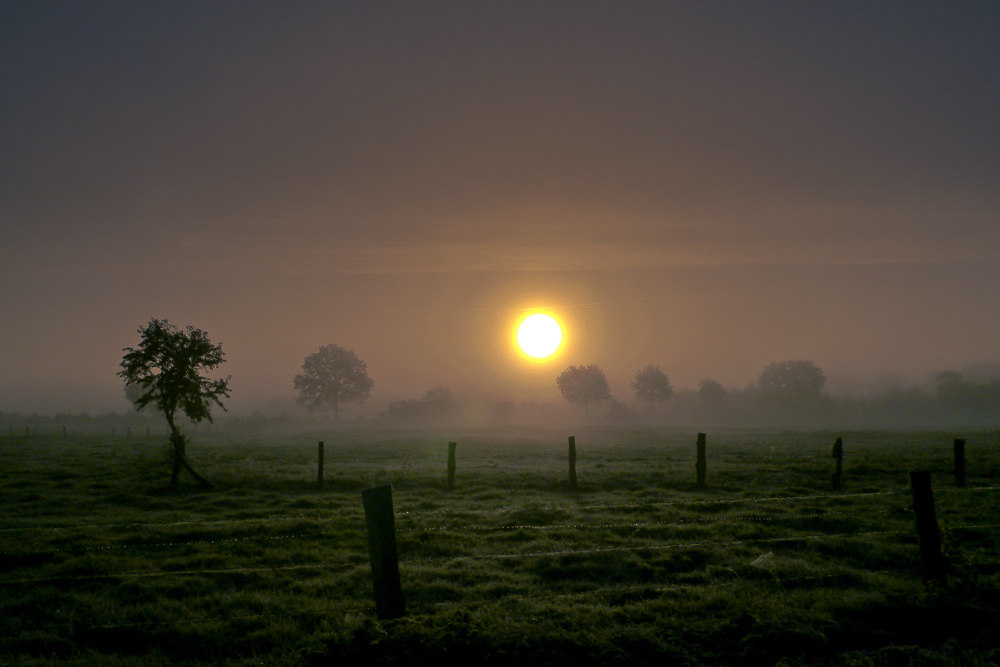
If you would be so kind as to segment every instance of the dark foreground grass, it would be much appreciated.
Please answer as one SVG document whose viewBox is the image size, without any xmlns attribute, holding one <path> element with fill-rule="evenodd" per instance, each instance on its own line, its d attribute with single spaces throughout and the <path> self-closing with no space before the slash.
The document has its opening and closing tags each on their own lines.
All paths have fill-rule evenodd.
<svg viewBox="0 0 1000 667">
<path fill-rule="evenodd" d="M 694 488 L 693 433 L 612 431 L 577 433 L 579 491 L 565 489 L 565 441 L 561 433 L 459 433 L 350 433 L 269 441 L 215 435 L 192 444 L 193 462 L 218 488 L 168 488 L 165 446 L 154 441 L 45 437 L 0 439 L 0 665 L 296 665 L 445 664 L 464 657 L 482 665 L 700 665 L 822 664 L 879 667 L 901 665 L 995 665 L 1000 657 L 1000 437 L 995 433 L 967 434 L 968 489 L 951 489 L 950 434 L 845 433 L 844 489 L 830 491 L 832 433 L 710 433 L 707 489 Z M 407 617 L 388 623 L 374 619 L 360 490 L 381 483 L 393 483 Z M 931 469 L 950 572 L 947 589 L 922 582 L 906 472 Z M 449 492 L 443 483 L 447 439 L 459 440 L 459 484 Z M 315 440 L 326 440 L 327 485 L 315 489 Z"/>
</svg>

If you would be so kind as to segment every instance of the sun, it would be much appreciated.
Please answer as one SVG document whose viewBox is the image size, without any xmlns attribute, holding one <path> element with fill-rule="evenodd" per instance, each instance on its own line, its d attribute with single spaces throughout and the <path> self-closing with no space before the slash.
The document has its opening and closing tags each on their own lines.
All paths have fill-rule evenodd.
<svg viewBox="0 0 1000 667">
<path fill-rule="evenodd" d="M 537 313 L 525 318 L 518 328 L 517 339 L 520 348 L 529 356 L 540 359 L 548 357 L 557 351 L 562 341 L 562 331 L 555 319 L 545 314 Z"/>
</svg>

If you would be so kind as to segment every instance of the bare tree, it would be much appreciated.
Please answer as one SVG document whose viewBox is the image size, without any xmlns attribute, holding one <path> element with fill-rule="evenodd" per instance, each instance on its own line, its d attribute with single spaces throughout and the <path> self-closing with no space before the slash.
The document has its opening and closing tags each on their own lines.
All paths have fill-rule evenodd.
<svg viewBox="0 0 1000 667">
<path fill-rule="evenodd" d="M 173 458 L 172 485 L 178 485 L 180 469 L 185 468 L 202 486 L 211 487 L 210 483 L 193 470 L 186 458 L 186 438 L 175 423 L 178 409 L 193 423 L 212 419 L 210 408 L 212 402 L 224 409 L 219 397 L 230 397 L 229 377 L 223 380 L 213 380 L 203 376 L 203 372 L 213 370 L 225 361 L 221 345 L 213 345 L 204 331 L 188 326 L 184 332 L 164 320 L 151 319 L 148 325 L 137 330 L 142 340 L 137 348 L 127 347 L 121 365 L 123 370 L 116 374 L 125 379 L 127 391 L 138 410 L 151 405 L 164 415 L 169 427 Z"/>
<path fill-rule="evenodd" d="M 307 356 L 302 366 L 303 373 L 294 376 L 294 388 L 300 393 L 296 401 L 312 412 L 325 409 L 333 409 L 335 421 L 339 421 L 340 404 L 351 402 L 362 403 L 369 398 L 374 381 L 368 377 L 366 362 L 359 359 L 353 350 L 348 350 L 333 343 L 322 347 L 316 352 Z"/>
<path fill-rule="evenodd" d="M 557 377 L 556 382 L 564 398 L 570 403 L 583 406 L 587 415 L 588 406 L 592 403 L 612 400 L 610 389 L 603 370 L 596 365 L 592 364 L 587 366 L 570 366 Z"/>
</svg>

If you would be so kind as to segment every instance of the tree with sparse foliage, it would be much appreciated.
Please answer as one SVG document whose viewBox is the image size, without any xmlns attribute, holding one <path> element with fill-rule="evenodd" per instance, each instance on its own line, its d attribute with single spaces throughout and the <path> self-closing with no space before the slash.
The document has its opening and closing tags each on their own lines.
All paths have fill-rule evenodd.
<svg viewBox="0 0 1000 667">
<path fill-rule="evenodd" d="M 334 413 L 335 421 L 339 421 L 339 410 L 342 403 L 356 402 L 360 404 L 369 398 L 374 382 L 367 374 L 366 362 L 359 359 L 353 350 L 349 350 L 334 344 L 330 344 L 322 347 L 316 352 L 307 356 L 302 366 L 303 373 L 295 375 L 293 383 L 295 390 L 299 392 L 297 402 L 312 412 L 330 408 Z"/>
<path fill-rule="evenodd" d="M 589 404 L 612 400 L 610 389 L 603 370 L 596 365 L 592 364 L 587 366 L 570 366 L 557 377 L 556 383 L 565 399 L 572 404 L 583 406 L 586 414 Z"/>
<path fill-rule="evenodd" d="M 213 370 L 225 362 L 221 344 L 213 345 L 204 331 L 188 326 L 183 332 L 166 320 L 151 319 L 147 325 L 138 330 L 141 340 L 137 348 L 127 347 L 121 364 L 122 370 L 117 374 L 126 381 L 127 395 L 131 396 L 137 410 L 152 406 L 164 415 L 169 427 L 173 458 L 172 485 L 178 485 L 181 467 L 185 468 L 202 486 L 212 486 L 192 468 L 185 457 L 186 438 L 181 432 L 176 422 L 178 410 L 194 423 L 204 420 L 212 421 L 211 408 L 212 402 L 225 410 L 220 398 L 230 396 L 229 378 L 214 380 L 204 376 L 204 372 Z"/>
<path fill-rule="evenodd" d="M 728 392 L 724 386 L 719 382 L 711 378 L 706 378 L 699 383 L 697 394 L 704 404 L 711 406 L 715 406 L 721 403 L 726 397 Z"/>
<path fill-rule="evenodd" d="M 818 399 L 826 379 L 825 373 L 811 361 L 796 360 L 793 361 L 772 362 L 765 367 L 758 378 L 758 383 L 763 394 L 768 397 L 787 404 L 807 403 Z"/>
<path fill-rule="evenodd" d="M 646 367 L 637 371 L 630 385 L 634 391 L 637 399 L 649 403 L 651 408 L 659 403 L 663 403 L 673 395 L 674 390 L 668 378 L 658 366 L 650 364 Z"/>
</svg>

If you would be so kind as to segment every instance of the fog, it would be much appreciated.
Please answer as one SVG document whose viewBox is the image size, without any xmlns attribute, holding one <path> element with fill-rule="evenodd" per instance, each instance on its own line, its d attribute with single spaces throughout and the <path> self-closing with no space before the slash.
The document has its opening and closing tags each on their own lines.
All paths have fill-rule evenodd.
<svg viewBox="0 0 1000 667">
<path fill-rule="evenodd" d="M 998 175 L 1000 96 L 1000 11 L 991 4 L 809 7 L 781 5 L 474 7 L 455 5 L 393 7 L 244 4 L 239 8 L 5 3 L 0 13 L 0 279 L 0 411 L 41 414 L 128 411 L 118 372 L 123 348 L 138 343 L 137 329 L 154 317 L 203 329 L 227 354 L 219 375 L 232 375 L 231 415 L 304 415 L 291 385 L 306 356 L 331 342 L 357 352 L 376 385 L 364 406 L 348 406 L 344 420 L 374 423 L 393 401 L 418 400 L 432 387 L 446 387 L 477 424 L 499 401 L 553 406 L 558 420 L 581 419 L 560 394 L 554 378 L 570 365 L 596 364 L 604 370 L 614 399 L 645 420 L 629 385 L 637 370 L 654 363 L 676 388 L 656 419 L 679 424 L 708 419 L 687 402 L 707 376 L 743 393 L 771 361 L 810 360 L 825 372 L 825 398 L 880 400 L 888 391 L 915 387 L 933 401 L 938 373 L 957 370 L 974 386 L 988 386 L 1000 357 L 1000 186 Z M 526 364 L 510 353 L 509 339 L 518 314 L 528 307 L 547 307 L 566 321 L 566 346 L 551 364 Z M 719 422 L 788 420 L 748 403 Z M 943 421 L 981 419 L 952 406 L 933 413 Z M 863 418 L 842 412 L 817 413 L 815 421 Z M 873 406 L 864 420 L 895 423 Z"/>
</svg>

